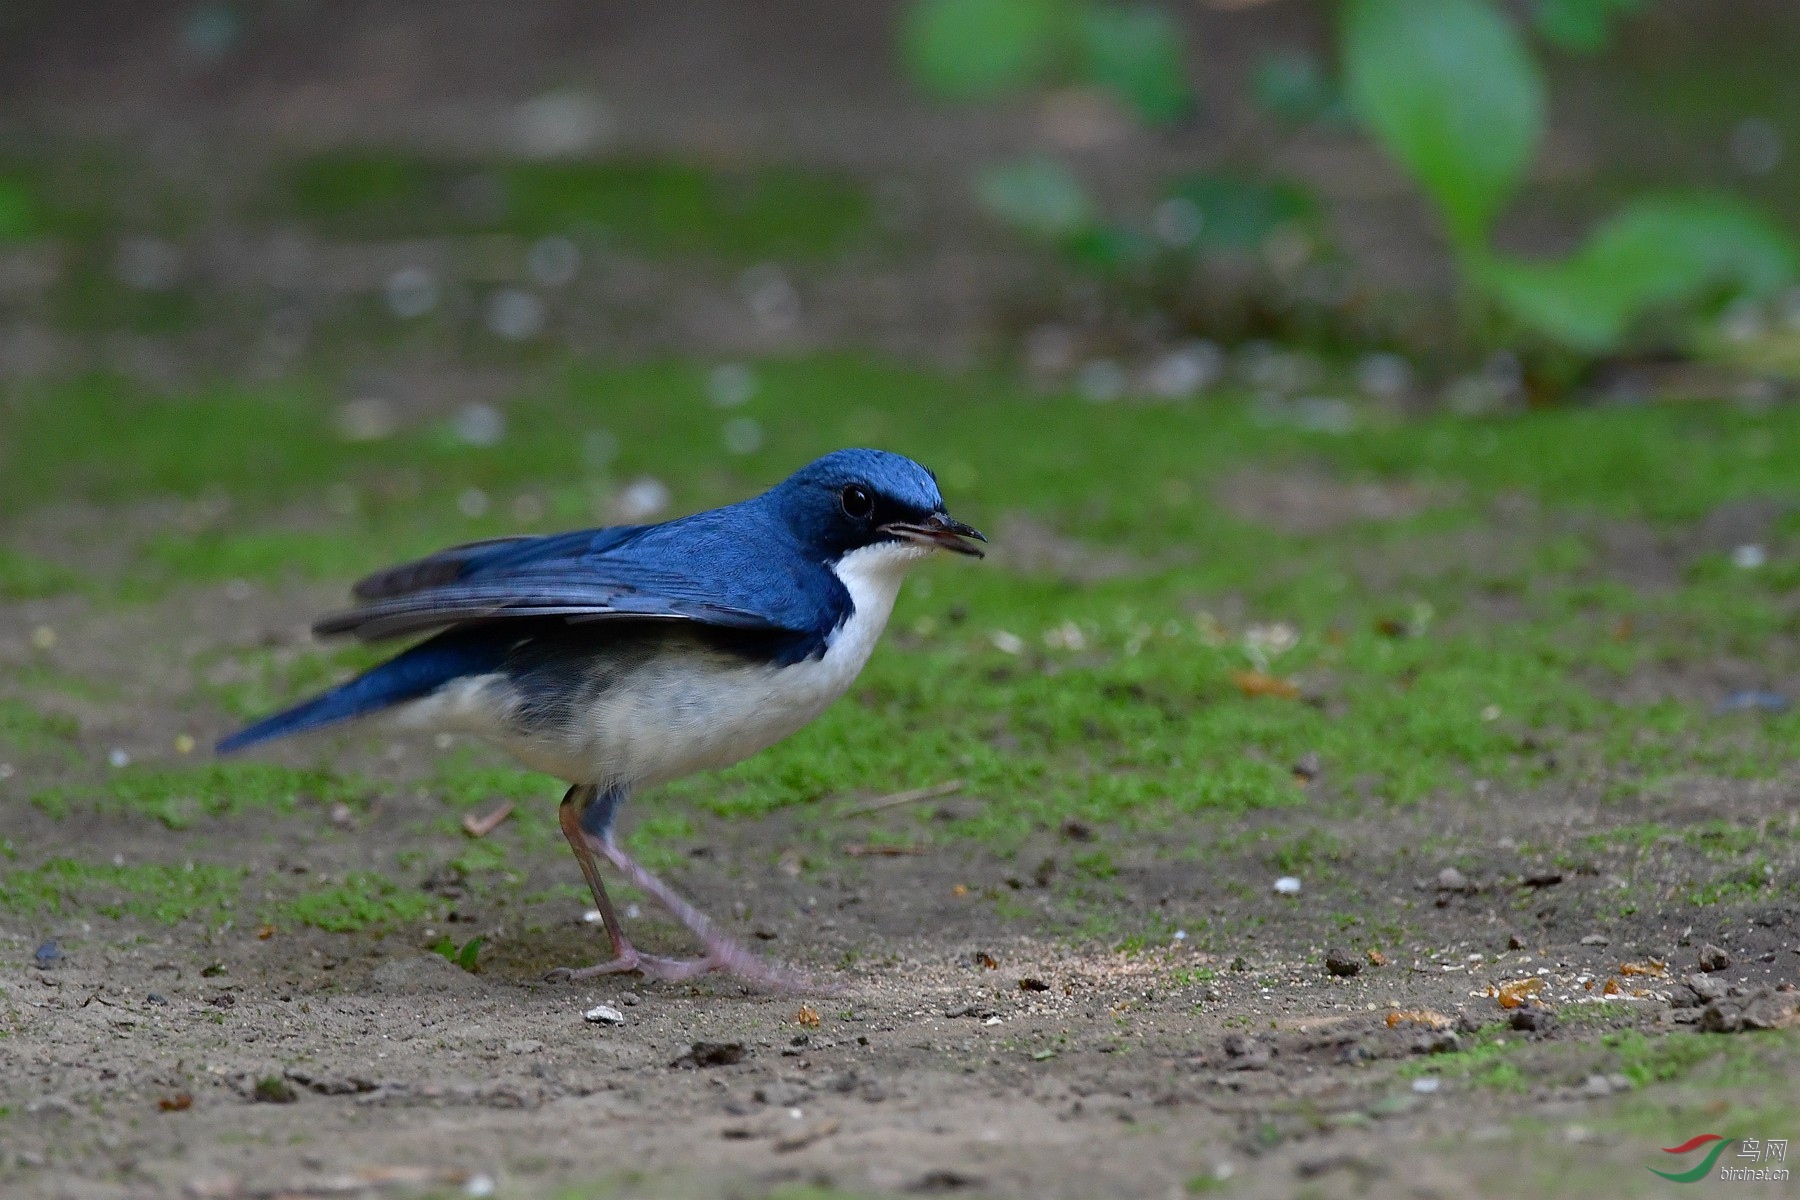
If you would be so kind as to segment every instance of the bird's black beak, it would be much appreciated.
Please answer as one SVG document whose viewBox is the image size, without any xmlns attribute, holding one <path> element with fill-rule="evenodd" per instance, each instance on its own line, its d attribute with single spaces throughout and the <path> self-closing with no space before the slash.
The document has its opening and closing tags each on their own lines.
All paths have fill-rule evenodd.
<svg viewBox="0 0 1800 1200">
<path fill-rule="evenodd" d="M 972 541 L 986 542 L 986 538 L 979 531 L 940 512 L 932 515 L 917 523 L 893 522 L 880 527 L 881 532 L 922 544 L 977 558 L 983 557 L 984 552 L 974 545 Z"/>
</svg>

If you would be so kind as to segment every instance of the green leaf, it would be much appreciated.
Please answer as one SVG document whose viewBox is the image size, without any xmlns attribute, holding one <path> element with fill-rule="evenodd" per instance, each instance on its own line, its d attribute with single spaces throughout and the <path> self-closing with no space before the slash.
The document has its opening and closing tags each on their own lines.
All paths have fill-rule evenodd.
<svg viewBox="0 0 1800 1200">
<path fill-rule="evenodd" d="M 1513 25 L 1487 0 L 1349 0 L 1344 11 L 1343 47 L 1347 92 L 1359 117 L 1436 204 L 1460 253 L 1478 257 L 1497 212 L 1522 181 L 1544 126 L 1544 85 L 1538 69 Z"/>
<path fill-rule="evenodd" d="M 482 936 L 476 936 L 466 943 L 456 955 L 453 961 L 464 970 L 472 973 L 478 971 L 478 956 L 484 940 Z"/>
<path fill-rule="evenodd" d="M 0 243 L 27 240 L 40 232 L 34 206 L 30 192 L 24 184 L 15 180 L 0 178 Z"/>
<path fill-rule="evenodd" d="M 1121 97 L 1147 124 L 1172 124 L 1191 109 L 1192 94 L 1187 81 L 1180 28 L 1164 10 L 1146 5 L 1094 4 L 1087 9 L 1079 26 L 1085 78 Z"/>
<path fill-rule="evenodd" d="M 1092 224 L 1095 211 L 1080 183 L 1066 167 L 1052 159 L 1042 157 L 986 167 L 977 178 L 978 200 L 989 213 L 1017 230 L 1048 240 L 1060 240 L 1074 236 Z"/>
<path fill-rule="evenodd" d="M 1650 314 L 1738 296 L 1766 296 L 1794 281 L 1798 268 L 1794 241 L 1755 211 L 1725 196 L 1651 196 L 1637 200 L 1602 224 L 1579 251 L 1558 263 L 1496 258 L 1483 272 L 1482 283 L 1500 306 L 1526 326 L 1573 349 L 1595 355 L 1617 349 L 1634 325 Z"/>
<path fill-rule="evenodd" d="M 1325 120 L 1340 121 L 1346 116 L 1343 99 L 1316 59 L 1307 51 L 1287 50 L 1267 54 L 1256 64 L 1251 81 L 1252 98 L 1261 110 L 1285 124 L 1297 126 Z"/>
<path fill-rule="evenodd" d="M 1534 25 L 1543 38 L 1563 51 L 1580 54 L 1594 54 L 1606 48 L 1613 22 L 1640 9 L 1644 0 L 1536 0 L 1533 10 Z"/>
<path fill-rule="evenodd" d="M 905 15 L 901 44 L 904 63 L 916 86 L 931 96 L 947 101 L 972 101 L 992 98 L 1036 83 L 1066 51 L 1071 18 L 1065 0 L 916 0 Z"/>
<path fill-rule="evenodd" d="M 1169 197 L 1191 203 L 1199 214 L 1199 229 L 1194 244 L 1203 250 L 1252 252 L 1260 248 L 1271 233 L 1284 224 L 1311 220 L 1317 209 L 1310 194 L 1295 184 L 1282 181 L 1262 181 L 1224 173 L 1204 172 L 1181 177 L 1169 189 Z"/>
<path fill-rule="evenodd" d="M 1160 248 L 1156 240 L 1136 230 L 1122 225 L 1097 223 L 1084 228 L 1065 242 L 1064 251 L 1076 265 L 1105 273 L 1120 274 L 1150 266 L 1156 258 Z"/>
</svg>

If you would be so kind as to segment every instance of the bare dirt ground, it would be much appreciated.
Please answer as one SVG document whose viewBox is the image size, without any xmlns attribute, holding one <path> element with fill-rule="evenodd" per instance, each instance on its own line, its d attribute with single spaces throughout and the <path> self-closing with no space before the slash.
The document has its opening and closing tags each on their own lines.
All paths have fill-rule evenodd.
<svg viewBox="0 0 1800 1200">
<path fill-rule="evenodd" d="M 1177 1195 L 1218 1186 L 1233 1195 L 1532 1195 L 1627 1171 L 1611 1194 L 1635 1193 L 1661 1132 L 1722 1110 L 1718 1080 L 1640 1087 L 1599 1035 L 1710 1023 L 1791 1024 L 1800 924 L 1794 905 L 1655 906 L 1620 916 L 1616 863 L 1579 847 L 1600 814 L 1593 784 L 1516 793 L 1497 780 L 1475 797 L 1353 819 L 1306 818 L 1333 851 L 1300 868 L 1301 894 L 1280 896 L 1258 841 L 1293 830 L 1286 814 L 1130 835 L 1067 827 L 1008 857 L 950 846 L 921 855 L 858 856 L 873 829 L 906 830 L 903 812 L 837 820 L 821 852 L 813 816 L 700 823 L 673 878 L 763 951 L 809 970 L 818 988 L 795 995 L 753 994 L 724 980 L 674 987 L 620 979 L 571 986 L 542 981 L 548 967 L 594 960 L 602 942 L 574 891 L 533 899 L 469 888 L 443 866 L 466 846 L 427 787 L 431 745 L 385 744 L 377 734 L 282 751 L 283 760 L 368 773 L 380 791 L 351 817 L 305 799 L 288 815 L 248 814 L 172 830 L 140 813 L 83 821 L 81 855 L 125 863 L 186 861 L 248 867 L 247 898 L 282 895 L 284 880 L 341 878 L 416 849 L 415 874 L 444 901 L 436 916 L 387 936 L 256 925 L 254 915 L 167 925 L 100 916 L 4 918 L 0 992 L 10 1033 L 0 1041 L 1 1179 L 8 1194 L 50 1197 L 335 1195 L 417 1190 L 515 1195 L 759 1195 L 781 1187 L 1013 1196 Z M 194 591 L 124 621 L 62 600 L 13 604 L 0 614 L 0 647 L 14 670 L 44 659 L 33 632 L 54 621 L 51 665 L 89 678 L 107 697 L 86 711 L 79 758 L 97 761 L 119 745 L 159 758 L 190 719 L 173 713 L 205 648 L 285 637 L 313 597 Z M 1106 897 L 1083 912 L 1228 931 L 1207 951 L 1174 937 L 1116 952 L 1071 934 L 1056 875 L 1099 836 L 1120 868 Z M 1674 796 L 1604 821 L 1756 818 L 1792 805 L 1794 783 L 1695 781 Z M 25 801 L 46 774 L 2 780 L 9 856 L 40 862 L 76 831 Z M 553 830 L 549 784 L 539 806 L 492 834 L 517 846 L 533 887 L 577 879 Z M 1382 961 L 1339 951 L 1345 912 L 1413 931 Z M 1438 1069 L 1497 1039 L 1521 1073 L 1508 1085 Z M 1493 988 L 1535 975 L 1558 1018 L 1502 1009 Z M 424 949 L 443 932 L 485 938 L 478 975 Z M 1752 1074 L 1722 1081 L 1732 1104 L 1784 1104 L 1781 1082 Z M 678 949 L 675 928 L 648 912 L 630 922 L 650 947 Z M 1707 943 L 1728 951 L 1730 967 L 1699 973 Z M 1720 997 L 1710 1015 L 1682 977 Z M 925 803 L 978 806 L 976 794 Z M 584 1018 L 605 1004 L 618 1023 Z"/>
<path fill-rule="evenodd" d="M 449 1196 L 1251 1196 L 1604 1196 L 1680 1193 L 1645 1170 L 1694 1133 L 1790 1138 L 1800 1057 L 1791 1032 L 1800 966 L 1795 837 L 1800 771 L 1752 781 L 1694 771 L 1620 800 L 1606 771 L 1579 770 L 1530 787 L 1499 777 L 1404 808 L 1357 802 L 1359 782 L 1295 762 L 1316 804 L 1135 831 L 1064 824 L 1009 853 L 953 843 L 882 856 L 870 844 L 908 845 L 922 813 L 979 811 L 974 790 L 848 817 L 849 795 L 752 821 L 696 816 L 668 876 L 763 953 L 806 969 L 819 986 L 793 996 L 617 979 L 573 986 L 543 981 L 549 968 L 594 961 L 603 946 L 551 817 L 555 784 L 489 836 L 516 877 L 486 888 L 453 865 L 473 844 L 433 786 L 438 747 L 363 732 L 271 751 L 271 760 L 372 781 L 342 812 L 326 797 L 174 820 L 87 804 L 60 818 L 31 801 L 48 789 L 105 780 L 110 757 L 192 767 L 232 721 L 210 692 L 237 656 L 298 652 L 308 620 L 341 600 L 338 587 L 190 586 L 150 603 L 100 603 L 73 594 L 0 603 L 0 693 L 70 722 L 55 754 L 0 743 L 0 877 L 54 859 L 245 870 L 239 907 L 168 921 L 115 912 L 110 894 L 0 913 L 0 1195 L 39 1198 Z M 785 353 L 854 343 L 964 363 L 990 342 L 985 324 L 1038 275 L 969 212 L 966 172 L 1019 149 L 1053 149 L 1128 194 L 1156 170 L 1244 158 L 1243 82 L 1258 51 L 1318 37 L 1307 9 L 1275 4 L 1240 20 L 1222 3 L 1189 13 L 1216 71 L 1203 80 L 1210 119 L 1157 142 L 1116 122 L 1087 148 L 1071 147 L 1051 105 L 949 113 L 912 103 L 888 58 L 895 5 L 849 5 L 825 28 L 814 4 L 548 5 L 518 22 L 491 5 L 291 4 L 238 55 L 208 65 L 178 55 L 183 5 L 73 6 L 0 48 L 0 133 L 29 140 L 113 140 L 227 191 L 272 155 L 363 143 L 478 156 L 516 152 L 520 107 L 547 89 L 594 87 L 618 122 L 608 146 L 636 155 L 843 167 L 896 192 L 912 257 L 799 269 L 806 314 L 786 340 L 753 323 L 733 278 L 622 258 L 603 284 L 633 317 L 575 352 Z M 1274 165 L 1319 187 L 1343 245 L 1383 285 L 1430 290 L 1450 278 L 1416 200 L 1365 145 L 1309 132 L 1272 151 Z M 1221 487 L 1223 508 L 1286 533 L 1332 534 L 1331 510 L 1369 521 L 1428 512 L 1455 494 L 1247 467 Z M 11 544 L 115 574 L 137 542 L 177 521 L 150 499 L 137 506 L 29 513 L 5 531 Z M 432 907 L 416 919 L 333 933 L 279 915 L 298 893 L 396 864 Z M 1746 686 L 1800 695 L 1787 644 L 1766 663 L 1696 657 L 1628 680 L 1624 693 L 1708 705 Z M 1023 520 L 1000 530 L 995 567 L 1095 583 L 1156 567 Z M 443 412 L 516 389 L 516 376 L 454 360 L 422 369 L 360 344 L 345 357 L 403 373 Z M 1697 905 L 1687 895 L 1742 868 L 1681 834 L 1712 824 L 1762 832 L 1770 878 Z M 222 343 L 229 362 L 255 340 L 204 331 L 189 341 L 112 338 L 107 362 L 167 364 L 173 392 L 203 373 L 185 358 Z M 1641 526 L 1619 526 L 1614 574 L 1645 591 L 1675 586 L 1690 563 Z M 266 290 L 262 243 L 224 231 L 191 257 Z M 402 261 L 353 244 L 322 255 L 378 281 Z M 648 949 L 682 951 L 679 931 L 647 909 L 627 922 Z M 1360 564 L 1369 578 L 1407 578 L 1418 541 Z M 1578 184 L 1590 167 L 1577 135 L 1546 160 Z M 476 974 L 429 949 L 483 939 Z M 1498 535 L 1455 548 L 1470 561 L 1517 549 Z M 635 802 L 625 826 L 671 811 L 651 795 Z M 37 316 L 1 334 L 63 339 Z M 1592 835 L 1641 828 L 1657 849 Z M 1525 219 L 1555 245 L 1574 225 Z M 1541 979 L 1514 1009 L 1498 989 Z M 1727 530 L 1705 549 L 1724 553 L 1751 536 Z M 1075 879 L 1099 849 L 1110 867 Z"/>
</svg>

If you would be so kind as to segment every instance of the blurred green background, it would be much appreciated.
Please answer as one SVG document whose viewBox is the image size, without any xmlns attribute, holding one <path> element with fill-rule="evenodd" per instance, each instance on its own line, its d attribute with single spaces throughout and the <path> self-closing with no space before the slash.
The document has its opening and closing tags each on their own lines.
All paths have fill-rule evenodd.
<svg viewBox="0 0 1800 1200">
<path fill-rule="evenodd" d="M 1055 810 L 1118 818 L 1175 794 L 1183 807 L 1290 802 L 1295 757 L 1320 748 L 1380 798 L 1407 802 L 1480 772 L 1537 772 L 1546 733 L 1574 738 L 1597 768 L 1642 771 L 1636 789 L 1690 766 L 1767 776 L 1792 742 L 1800 292 L 1796 286 L 1800 15 L 1791 4 L 1662 0 L 1359 0 L 1125 4 L 1088 0 L 923 0 L 895 5 L 284 3 L 10 5 L 0 40 L 0 592 L 32 639 L 73 608 L 125 622 L 223 589 L 233 597 L 333 588 L 382 562 L 476 536 L 667 516 L 745 496 L 836 445 L 889 445 L 936 466 L 953 508 L 997 534 L 999 570 L 929 579 L 902 606 L 900 655 L 873 666 L 863 749 L 845 715 L 733 776 L 761 808 L 958 770 L 993 791 L 989 831 L 1010 838 Z M 365 662 L 363 653 L 233 646 L 190 648 L 181 718 L 197 739 Z M 22 634 L 12 658 L 33 706 L 93 689 Z"/>
</svg>

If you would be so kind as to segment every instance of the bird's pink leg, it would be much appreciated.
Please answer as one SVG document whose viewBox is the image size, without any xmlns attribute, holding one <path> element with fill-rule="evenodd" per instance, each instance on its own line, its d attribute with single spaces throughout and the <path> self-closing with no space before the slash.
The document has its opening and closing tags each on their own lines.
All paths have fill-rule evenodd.
<svg viewBox="0 0 1800 1200">
<path fill-rule="evenodd" d="M 650 977 L 668 981 L 680 981 L 716 971 L 778 990 L 806 990 L 812 986 L 805 976 L 789 968 L 769 963 L 721 933 L 710 919 L 654 875 L 635 861 L 610 838 L 600 839 L 593 848 L 643 892 L 657 901 L 701 942 L 705 954 L 694 960 L 654 959 L 640 955 L 640 970 Z"/>
<path fill-rule="evenodd" d="M 627 939 L 602 881 L 588 837 L 580 826 L 581 814 L 593 797 L 595 790 L 592 785 L 575 785 L 567 792 L 559 810 L 559 824 L 579 864 L 601 917 L 613 954 L 612 960 L 584 968 L 556 968 L 546 978 L 562 980 L 580 980 L 606 974 L 624 973 L 641 969 L 643 957 Z"/>
<path fill-rule="evenodd" d="M 713 972 L 723 972 L 744 980 L 780 990 L 806 990 L 810 982 L 796 971 L 768 963 L 721 933 L 711 920 L 618 847 L 609 832 L 599 837 L 582 828 L 582 814 L 596 793 L 592 785 L 576 785 L 566 794 L 559 811 L 559 824 L 577 859 L 602 919 L 614 955 L 610 960 L 584 968 L 557 968 L 546 978 L 577 981 L 608 974 L 635 972 L 666 982 L 686 981 Z M 685 960 L 650 956 L 636 949 L 625 935 L 599 874 L 596 855 L 602 856 L 637 887 L 658 902 L 700 941 L 705 952 L 699 959 Z"/>
</svg>

